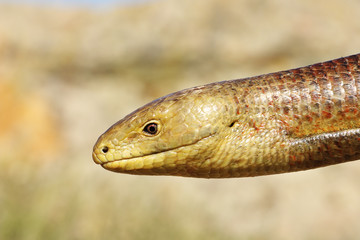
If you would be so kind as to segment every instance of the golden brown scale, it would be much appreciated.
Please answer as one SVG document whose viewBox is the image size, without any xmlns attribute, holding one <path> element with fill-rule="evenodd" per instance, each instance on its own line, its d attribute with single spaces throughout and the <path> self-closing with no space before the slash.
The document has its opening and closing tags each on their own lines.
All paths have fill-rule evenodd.
<svg viewBox="0 0 360 240">
<path fill-rule="evenodd" d="M 183 90 L 156 100 L 133 112 L 115 124 L 99 138 L 93 149 L 93 158 L 96 163 L 100 164 L 106 169 L 117 172 L 136 174 L 167 175 L 198 177 L 240 177 L 264 175 L 303 170 L 360 159 L 360 136 L 359 97 L 360 91 L 360 54 L 296 69 L 249 78 L 215 83 Z"/>
</svg>

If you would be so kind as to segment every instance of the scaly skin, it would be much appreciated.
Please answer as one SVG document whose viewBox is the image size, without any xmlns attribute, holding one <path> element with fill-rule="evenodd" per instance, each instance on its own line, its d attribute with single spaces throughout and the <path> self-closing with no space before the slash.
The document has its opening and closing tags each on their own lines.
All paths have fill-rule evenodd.
<svg viewBox="0 0 360 240">
<path fill-rule="evenodd" d="M 212 178 L 243 177 L 273 174 L 303 170 L 360 159 L 360 54 L 301 68 L 243 79 L 215 83 L 183 90 L 158 99 L 138 109 L 115 124 L 100 136 L 93 149 L 93 160 L 105 168 L 115 172 L 152 175 L 174 175 L 179 176 Z M 157 125 L 157 132 L 153 127 L 152 133 L 146 132 L 149 122 Z"/>
</svg>

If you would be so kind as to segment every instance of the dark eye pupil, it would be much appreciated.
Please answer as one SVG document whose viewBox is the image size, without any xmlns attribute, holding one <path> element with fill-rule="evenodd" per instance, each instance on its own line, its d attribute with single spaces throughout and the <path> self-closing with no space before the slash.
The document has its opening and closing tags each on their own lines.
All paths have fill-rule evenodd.
<svg viewBox="0 0 360 240">
<path fill-rule="evenodd" d="M 155 123 L 151 123 L 147 125 L 146 125 L 144 129 L 144 131 L 150 134 L 156 134 L 157 132 L 157 124 Z"/>
<path fill-rule="evenodd" d="M 107 153 L 108 151 L 108 147 L 106 146 L 105 145 L 102 149 L 103 154 L 104 153 Z"/>
</svg>

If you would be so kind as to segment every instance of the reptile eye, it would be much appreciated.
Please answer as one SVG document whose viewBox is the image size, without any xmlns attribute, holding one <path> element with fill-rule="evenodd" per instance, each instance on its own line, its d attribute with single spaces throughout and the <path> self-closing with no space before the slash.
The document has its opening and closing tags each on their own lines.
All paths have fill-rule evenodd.
<svg viewBox="0 0 360 240">
<path fill-rule="evenodd" d="M 107 153 L 109 149 L 107 148 L 109 147 L 105 146 L 100 150 L 104 153 Z"/>
<path fill-rule="evenodd" d="M 157 134 L 158 130 L 158 124 L 156 123 L 152 123 L 154 122 L 150 123 L 146 125 L 145 126 L 143 130 L 146 133 L 150 135 L 154 135 Z"/>
</svg>

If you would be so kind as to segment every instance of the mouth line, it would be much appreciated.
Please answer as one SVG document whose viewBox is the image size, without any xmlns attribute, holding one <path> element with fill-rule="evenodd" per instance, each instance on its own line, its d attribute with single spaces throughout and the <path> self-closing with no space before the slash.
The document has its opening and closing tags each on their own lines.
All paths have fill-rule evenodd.
<svg viewBox="0 0 360 240">
<path fill-rule="evenodd" d="M 105 166 L 108 164 L 110 164 L 123 161 L 127 161 L 136 160 L 136 159 L 152 155 L 155 155 L 166 152 L 183 147 L 182 145 L 181 147 L 180 147 L 169 149 L 162 151 L 155 152 L 139 156 L 130 157 L 126 158 L 119 159 L 115 159 L 111 161 L 106 162 L 99 164 L 103 167 L 106 168 Z"/>
<path fill-rule="evenodd" d="M 201 141 L 205 139 L 213 136 L 215 134 L 211 134 L 209 135 L 204 137 L 194 142 L 180 146 L 163 150 L 150 153 L 139 156 L 130 157 L 126 158 L 119 159 L 115 159 L 111 161 L 105 162 L 100 163 L 101 166 L 107 169 L 106 166 L 108 164 L 114 163 L 122 161 L 134 160 L 140 158 L 152 155 L 155 155 L 166 152 L 181 148 L 182 148 L 196 144 Z"/>
</svg>

